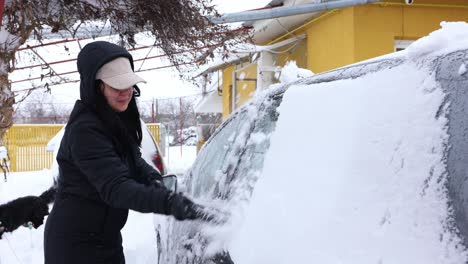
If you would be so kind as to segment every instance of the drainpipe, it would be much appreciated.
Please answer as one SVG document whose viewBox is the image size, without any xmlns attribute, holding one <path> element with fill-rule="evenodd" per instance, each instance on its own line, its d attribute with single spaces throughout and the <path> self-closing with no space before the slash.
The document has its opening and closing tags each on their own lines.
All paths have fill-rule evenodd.
<svg viewBox="0 0 468 264">
<path fill-rule="evenodd" d="M 2 26 L 3 16 L 5 2 L 4 0 L 0 0 L 0 27 Z"/>
<path fill-rule="evenodd" d="M 276 63 L 274 61 L 274 57 L 272 53 L 266 51 L 262 51 L 260 54 L 257 65 L 258 65 L 257 72 L 257 81 L 258 79 L 256 90 L 259 91 L 263 90 L 269 87 L 273 82 L 274 73 L 276 70 L 276 66 L 272 66 Z"/>
<path fill-rule="evenodd" d="M 281 72 L 282 68 L 281 66 L 275 66 L 275 56 L 271 52 L 265 51 L 261 51 L 258 61 L 257 76 L 258 80 L 256 90 L 261 91 L 267 88 L 274 83 L 275 73 Z"/>
<path fill-rule="evenodd" d="M 272 85 L 274 81 L 274 74 L 277 72 L 281 72 L 282 67 L 278 66 L 275 66 L 275 58 L 274 54 L 270 51 L 278 48 L 301 40 L 305 38 L 305 33 L 296 37 L 285 40 L 269 46 L 264 46 L 261 52 L 257 64 L 257 83 L 256 90 L 260 91 L 265 89 Z"/>
<path fill-rule="evenodd" d="M 229 23 L 251 21 L 269 19 L 281 17 L 291 16 L 334 9 L 347 7 L 359 5 L 363 5 L 381 1 L 382 0 L 343 0 L 339 1 L 335 1 L 322 3 L 313 3 L 305 4 L 294 6 L 287 6 L 264 10 L 248 11 L 226 14 L 219 17 L 213 17 L 209 18 L 212 23 L 216 24 Z"/>
</svg>

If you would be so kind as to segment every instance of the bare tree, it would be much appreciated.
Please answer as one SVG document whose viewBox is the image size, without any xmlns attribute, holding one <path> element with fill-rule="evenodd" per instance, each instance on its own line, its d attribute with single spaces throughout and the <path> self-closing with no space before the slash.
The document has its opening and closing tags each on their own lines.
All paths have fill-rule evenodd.
<svg viewBox="0 0 468 264">
<path fill-rule="evenodd" d="M 0 145 L 3 134 L 12 124 L 13 105 L 15 101 L 8 78 L 8 74 L 15 70 L 15 54 L 20 46 L 33 35 L 39 40 L 46 38 L 45 31 L 49 31 L 53 33 L 64 32 L 73 37 L 90 21 L 102 21 L 104 25 L 110 24 L 112 31 L 120 35 L 122 45 L 135 45 L 135 34 L 139 32 L 148 32 L 154 36 L 157 44 L 166 53 L 173 64 L 178 65 L 200 61 L 212 54 L 215 49 L 227 51 L 230 46 L 244 39 L 245 35 L 230 30 L 226 26 L 213 24 L 206 18 L 212 16 L 219 16 L 211 4 L 211 0 L 159 0 L 155 1 L 135 0 L 122 1 L 116 0 L 6 0 L 0 35 Z M 189 54 L 177 52 L 188 49 L 195 50 Z"/>
<path fill-rule="evenodd" d="M 183 98 L 165 99 L 159 100 L 159 108 L 158 112 L 157 121 L 164 124 L 167 127 L 168 133 L 173 139 L 173 141 L 171 144 L 180 144 L 180 129 L 184 130 L 192 126 L 195 126 L 196 122 L 195 116 L 194 107 L 195 98 L 185 97 L 187 98 Z"/>
</svg>

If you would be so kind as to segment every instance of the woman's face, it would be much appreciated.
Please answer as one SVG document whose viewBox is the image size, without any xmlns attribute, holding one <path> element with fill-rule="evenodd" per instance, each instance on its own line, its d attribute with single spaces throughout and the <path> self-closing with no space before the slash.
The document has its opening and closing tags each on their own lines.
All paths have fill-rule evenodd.
<svg viewBox="0 0 468 264">
<path fill-rule="evenodd" d="M 133 87 L 130 87 L 126 89 L 121 90 L 115 89 L 112 87 L 103 82 L 102 83 L 100 89 L 105 98 L 112 109 L 117 112 L 122 112 L 126 110 L 127 109 L 133 95 Z"/>
</svg>

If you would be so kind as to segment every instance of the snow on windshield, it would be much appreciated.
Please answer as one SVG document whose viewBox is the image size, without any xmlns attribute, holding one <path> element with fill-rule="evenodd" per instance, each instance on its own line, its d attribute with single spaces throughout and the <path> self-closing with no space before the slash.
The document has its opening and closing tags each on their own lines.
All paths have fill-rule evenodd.
<svg viewBox="0 0 468 264">
<path fill-rule="evenodd" d="M 397 67 L 366 75 L 355 80 L 343 80 L 306 86 L 293 86 L 285 94 L 276 128 L 271 138 L 271 147 L 266 157 L 263 171 L 256 185 L 251 201 L 246 210 L 242 224 L 233 224 L 237 229 L 228 247 L 235 263 L 391 263 L 464 263 L 468 261 L 468 255 L 451 223 L 446 187 L 446 169 L 443 157 L 447 140 L 447 120 L 443 115 L 436 119 L 436 113 L 442 102 L 444 94 L 427 69 L 418 68 L 412 60 Z M 468 35 L 466 23 L 446 23 L 443 29 L 418 42 L 408 50 L 413 54 L 427 54 L 439 48 L 450 49 L 450 44 L 437 42 L 446 41 L 455 28 L 463 28 L 464 36 Z"/>
</svg>

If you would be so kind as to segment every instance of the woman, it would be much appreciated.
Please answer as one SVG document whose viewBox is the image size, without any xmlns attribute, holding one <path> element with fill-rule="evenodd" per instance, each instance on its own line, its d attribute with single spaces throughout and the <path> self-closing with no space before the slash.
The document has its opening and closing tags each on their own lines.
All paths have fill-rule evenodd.
<svg viewBox="0 0 468 264">
<path fill-rule="evenodd" d="M 140 118 L 135 99 L 140 91 L 136 84 L 145 81 L 133 72 L 133 59 L 129 52 L 123 48 L 114 44 L 102 41 L 98 41 L 86 45 L 79 54 L 77 63 L 80 76 L 80 99 L 76 103 L 72 112 L 57 155 L 59 174 L 57 190 L 54 206 L 46 222 L 44 241 L 45 264 L 79 263 L 125 263 L 120 231 L 126 222 L 129 209 L 141 212 L 156 213 L 174 216 L 177 220 L 194 219 L 200 216 L 199 207 L 180 194 L 172 193 L 160 185 L 161 175 L 143 160 L 139 148 L 142 138 Z"/>
</svg>

